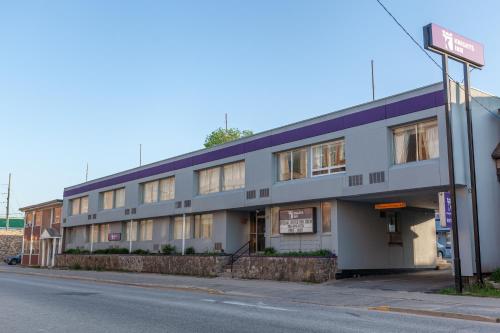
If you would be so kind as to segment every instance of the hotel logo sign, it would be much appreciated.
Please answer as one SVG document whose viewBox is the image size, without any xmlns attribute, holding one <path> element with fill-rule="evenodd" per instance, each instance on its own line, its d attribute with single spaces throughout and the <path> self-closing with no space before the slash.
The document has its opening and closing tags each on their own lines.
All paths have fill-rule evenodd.
<svg viewBox="0 0 500 333">
<path fill-rule="evenodd" d="M 424 27 L 424 42 L 426 48 L 439 53 L 446 54 L 458 60 L 467 62 L 476 67 L 484 67 L 484 46 L 480 43 L 476 42 L 440 26 L 432 23 Z"/>
<path fill-rule="evenodd" d="M 279 214 L 280 230 L 280 234 L 299 234 L 314 233 L 316 232 L 315 209 L 313 208 L 300 208 L 302 209 L 280 210 Z"/>
</svg>

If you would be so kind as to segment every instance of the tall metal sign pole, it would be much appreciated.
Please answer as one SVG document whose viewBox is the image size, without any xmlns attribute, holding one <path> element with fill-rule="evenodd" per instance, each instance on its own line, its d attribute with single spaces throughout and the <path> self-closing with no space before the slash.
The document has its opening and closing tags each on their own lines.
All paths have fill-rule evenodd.
<svg viewBox="0 0 500 333">
<path fill-rule="evenodd" d="M 476 272 L 479 282 L 483 283 L 479 231 L 477 201 L 475 164 L 473 134 L 472 117 L 470 105 L 470 66 L 480 69 L 484 66 L 484 49 L 483 45 L 435 24 L 430 24 L 424 27 L 424 40 L 425 48 L 442 55 L 442 60 L 443 80 L 446 102 L 445 104 L 447 133 L 449 174 L 450 182 L 450 193 L 452 204 L 452 225 L 454 248 L 455 278 L 457 291 L 462 292 L 461 267 L 458 240 L 458 233 L 454 166 L 451 115 L 448 67 L 448 59 L 449 57 L 463 64 L 464 74 L 465 107 L 466 111 L 468 140 L 469 166 L 471 185 L 471 193 L 475 251 L 475 256 Z"/>
<path fill-rule="evenodd" d="M 11 182 L 11 173 L 9 173 L 8 188 L 7 193 L 6 210 L 6 228 L 8 231 L 9 227 L 9 218 L 10 204 L 10 200 Z"/>
</svg>

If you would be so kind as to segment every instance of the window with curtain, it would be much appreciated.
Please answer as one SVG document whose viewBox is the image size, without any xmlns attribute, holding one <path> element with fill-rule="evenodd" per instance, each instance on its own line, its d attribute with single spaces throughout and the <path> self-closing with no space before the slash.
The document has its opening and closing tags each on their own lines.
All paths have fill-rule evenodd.
<svg viewBox="0 0 500 333">
<path fill-rule="evenodd" d="M 296 179 L 301 179 L 307 177 L 307 150 L 305 147 L 300 149 L 293 150 L 291 151 L 281 152 L 277 154 L 278 168 L 278 181 L 286 181 Z"/>
<path fill-rule="evenodd" d="M 280 207 L 272 207 L 271 210 L 271 215 L 272 235 L 280 235 L 280 230 L 279 211 Z"/>
<path fill-rule="evenodd" d="M 322 233 L 331 232 L 331 210 L 332 206 L 330 202 L 324 202 L 321 204 L 322 224 Z"/>
<path fill-rule="evenodd" d="M 101 206 L 103 210 L 110 209 L 124 207 L 125 205 L 125 188 L 120 188 L 114 190 L 106 191 L 101 193 Z"/>
<path fill-rule="evenodd" d="M 158 190 L 159 182 L 157 181 L 150 181 L 152 182 L 147 182 L 142 185 L 143 191 L 143 196 L 142 194 L 143 199 L 143 203 L 147 204 L 148 203 L 153 203 L 158 201 Z"/>
<path fill-rule="evenodd" d="M 346 171 L 345 165 L 344 140 L 342 139 L 312 147 L 312 174 L 313 176 L 329 174 Z"/>
<path fill-rule="evenodd" d="M 199 182 L 199 194 L 205 194 L 212 193 L 220 191 L 220 167 L 215 167 L 207 169 L 200 170 L 198 174 Z"/>
<path fill-rule="evenodd" d="M 162 179 L 159 181 L 160 195 L 160 201 L 173 200 L 175 197 L 175 177 L 170 177 Z"/>
<path fill-rule="evenodd" d="M 136 221 L 130 221 L 128 222 L 124 222 L 122 227 L 122 231 L 124 235 L 123 239 L 127 241 L 137 241 L 138 229 L 138 222 Z"/>
<path fill-rule="evenodd" d="M 183 217 L 179 216 L 174 218 L 174 240 L 178 240 L 182 239 L 182 235 Z M 184 239 L 190 239 L 191 237 L 191 218 L 188 216 L 186 216 L 185 235 Z"/>
<path fill-rule="evenodd" d="M 140 240 L 143 241 L 148 241 L 152 240 L 153 230 L 153 220 L 151 219 L 149 220 L 144 220 L 140 221 L 139 225 L 140 233 Z"/>
<path fill-rule="evenodd" d="M 70 215 L 74 215 L 85 214 L 88 212 L 88 196 L 82 196 L 84 197 L 75 198 L 70 200 L 70 206 L 71 208 Z"/>
<path fill-rule="evenodd" d="M 228 164 L 223 166 L 223 191 L 238 189 L 245 187 L 245 161 L 240 162 Z"/>
<path fill-rule="evenodd" d="M 402 164 L 411 162 L 431 159 L 439 157 L 439 146 L 438 127 L 437 120 L 434 119 L 429 121 L 420 122 L 395 128 L 393 130 L 394 160 L 394 164 Z"/>
<path fill-rule="evenodd" d="M 109 226 L 110 228 L 109 224 L 100 224 L 99 227 L 99 242 L 108 242 Z"/>
<path fill-rule="evenodd" d="M 212 237 L 213 223 L 213 215 L 211 214 L 204 214 L 200 215 L 195 215 L 194 234 L 194 238 L 201 239 L 211 239 Z"/>
</svg>

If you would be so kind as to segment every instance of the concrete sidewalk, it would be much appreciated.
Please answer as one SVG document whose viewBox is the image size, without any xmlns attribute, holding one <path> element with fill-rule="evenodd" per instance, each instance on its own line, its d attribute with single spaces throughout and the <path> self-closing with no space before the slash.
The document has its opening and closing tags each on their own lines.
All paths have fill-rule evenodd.
<svg viewBox="0 0 500 333">
<path fill-rule="evenodd" d="M 214 294 L 221 294 L 228 296 L 270 298 L 286 302 L 315 304 L 323 306 L 342 307 L 360 307 L 378 310 L 389 309 L 406 309 L 408 314 L 416 311 L 435 313 L 437 317 L 444 313 L 457 314 L 464 317 L 473 315 L 485 317 L 494 321 L 500 318 L 500 299 L 442 295 L 408 291 L 359 288 L 352 284 L 347 285 L 341 281 L 334 281 L 322 284 L 313 284 L 255 280 L 240 280 L 224 278 L 204 278 L 140 273 L 81 271 L 27 268 L 18 266 L 0 265 L 0 274 L 19 274 L 36 275 L 61 279 L 76 279 L 96 283 L 107 283 L 128 285 L 137 287 L 173 289 Z"/>
</svg>

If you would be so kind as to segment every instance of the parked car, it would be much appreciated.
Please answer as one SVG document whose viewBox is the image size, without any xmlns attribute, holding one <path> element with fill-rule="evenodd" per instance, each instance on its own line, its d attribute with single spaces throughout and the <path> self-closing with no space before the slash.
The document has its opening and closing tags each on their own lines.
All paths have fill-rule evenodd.
<svg viewBox="0 0 500 333">
<path fill-rule="evenodd" d="M 19 253 L 18 255 L 12 256 L 8 256 L 4 258 L 4 262 L 8 264 L 9 265 L 16 265 L 21 263 L 21 256 Z"/>
<path fill-rule="evenodd" d="M 438 258 L 442 259 L 445 258 L 451 258 L 451 245 L 447 244 L 448 245 L 444 245 L 438 242 L 436 243 L 437 247 L 437 254 Z"/>
</svg>

